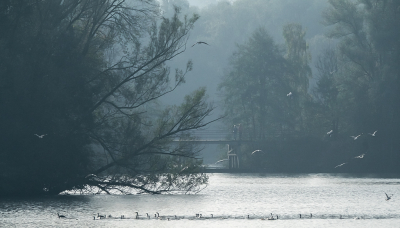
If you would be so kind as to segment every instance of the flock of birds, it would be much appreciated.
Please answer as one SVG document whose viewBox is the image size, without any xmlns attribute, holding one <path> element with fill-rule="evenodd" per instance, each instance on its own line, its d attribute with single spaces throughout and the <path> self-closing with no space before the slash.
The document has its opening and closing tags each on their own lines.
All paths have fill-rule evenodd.
<svg viewBox="0 0 400 228">
<path fill-rule="evenodd" d="M 355 140 L 356 140 L 364 134 L 362 132 L 361 134 L 354 136 L 349 136 Z M 351 159 L 360 159 L 364 158 L 365 154 L 362 154 L 353 158 Z M 332 136 L 333 132 L 333 130 L 331 130 L 326 133 L 330 138 Z M 377 132 L 378 132 L 377 130 L 372 133 L 367 133 L 373 137 L 375 137 Z M 345 162 L 343 163 L 338 165 L 333 168 L 336 168 L 340 167 L 342 166 L 348 163 L 349 162 Z"/>
<path fill-rule="evenodd" d="M 176 216 L 178 215 L 170 216 L 160 216 L 158 212 L 156 212 L 153 219 L 164 220 L 177 220 L 184 219 L 193 220 L 197 219 L 201 220 L 206 219 L 227 219 L 231 218 L 238 219 L 255 219 L 259 218 L 261 220 L 275 220 L 279 219 L 279 215 L 273 215 L 271 212 L 269 216 L 266 217 L 264 216 L 249 216 L 251 215 L 235 217 L 223 216 L 215 216 L 211 213 L 210 216 L 204 216 L 201 214 L 195 214 L 195 216 Z M 106 219 L 133 219 L 131 218 L 127 218 L 123 215 L 121 215 L 117 217 L 115 217 L 111 215 L 105 216 L 107 215 L 100 215 L 100 213 L 97 213 L 97 216 L 93 216 L 93 220 Z M 152 219 L 152 218 L 147 212 L 145 217 L 141 217 L 138 212 L 135 212 L 134 220 L 135 219 Z M 58 218 L 61 219 L 66 219 L 68 218 L 64 215 L 57 213 Z M 299 213 L 299 218 L 306 218 L 307 216 L 300 214 Z M 312 214 L 310 214 L 309 218 L 312 218 Z"/>
<path fill-rule="evenodd" d="M 354 136 L 349 136 L 355 140 L 356 140 L 364 134 L 362 132 L 361 134 Z M 354 157 L 354 159 L 360 159 L 364 158 L 365 154 L 361 154 L 361 155 Z M 333 134 L 333 130 L 331 130 L 326 133 L 329 137 L 332 137 Z M 293 93 L 291 92 L 289 92 L 286 96 L 292 99 L 293 97 Z M 375 137 L 377 132 L 377 130 L 372 133 L 367 133 L 373 137 Z M 340 167 L 348 163 L 343 163 L 336 166 L 334 167 L 336 168 Z M 257 152 L 259 152 L 262 150 L 256 150 L 251 153 L 252 155 Z M 332 71 L 331 74 L 332 74 L 336 71 Z"/>
</svg>

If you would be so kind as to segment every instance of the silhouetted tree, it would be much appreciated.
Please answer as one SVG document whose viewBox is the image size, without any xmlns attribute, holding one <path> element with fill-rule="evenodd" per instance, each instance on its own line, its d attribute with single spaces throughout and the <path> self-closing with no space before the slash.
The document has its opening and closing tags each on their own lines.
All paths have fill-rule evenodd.
<svg viewBox="0 0 400 228">
<path fill-rule="evenodd" d="M 151 118 L 146 111 L 156 99 L 172 91 L 184 81 L 184 77 L 193 65 L 189 61 L 185 70 L 175 70 L 175 82 L 170 86 L 170 69 L 164 64 L 185 50 L 188 34 L 197 19 L 197 15 L 180 17 L 178 7 L 173 17 L 158 19 L 158 5 L 153 0 L 140 0 L 129 2 L 122 0 L 49 0 L 45 1 L 1 1 L 0 6 L 0 26 L 2 30 L 0 37 L 0 122 L 1 134 L 0 144 L 1 184 L 0 191 L 4 194 L 57 194 L 65 190 L 90 191 L 104 191 L 111 194 L 115 190 L 127 192 L 127 188 L 145 192 L 158 193 L 177 190 L 186 191 L 195 191 L 208 180 L 202 173 L 193 173 L 200 163 L 196 159 L 197 148 L 182 142 L 174 146 L 169 144 L 174 138 L 191 138 L 185 131 L 202 127 L 208 123 L 205 119 L 214 108 L 205 102 L 205 89 L 200 90 L 188 97 L 180 107 L 169 108 L 158 118 Z"/>
</svg>

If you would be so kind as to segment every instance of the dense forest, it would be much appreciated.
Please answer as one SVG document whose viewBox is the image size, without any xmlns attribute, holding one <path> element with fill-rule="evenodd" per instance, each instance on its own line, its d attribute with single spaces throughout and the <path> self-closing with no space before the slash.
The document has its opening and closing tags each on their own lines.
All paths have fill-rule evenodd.
<svg viewBox="0 0 400 228">
<path fill-rule="evenodd" d="M 231 58 L 229 70 L 224 76 L 220 85 L 227 115 L 226 123 L 227 127 L 240 123 L 247 128 L 243 137 L 247 139 L 257 139 L 263 143 L 242 146 L 244 164 L 249 167 L 262 169 L 275 172 L 399 172 L 400 152 L 399 132 L 395 129 L 399 126 L 400 82 L 399 71 L 400 51 L 399 47 L 400 5 L 398 1 L 363 0 L 359 1 L 341 0 L 331 0 L 328 7 L 322 14 L 327 31 L 326 36 L 336 41 L 337 45 L 326 46 L 315 58 L 315 73 L 311 76 L 309 47 L 304 38 L 306 32 L 300 24 L 287 24 L 281 29 L 285 42 L 282 46 L 277 45 L 268 33 L 262 28 L 255 31 L 247 41 L 238 45 Z M 309 87 L 309 79 L 313 76 L 316 81 L 316 86 Z M 263 152 L 251 154 L 256 148 Z"/>
<path fill-rule="evenodd" d="M 226 132 L 232 132 L 232 126 L 241 124 L 243 139 L 258 141 L 253 144 L 241 144 L 241 167 L 274 172 L 398 172 L 400 146 L 396 139 L 398 122 L 396 113 L 399 101 L 399 77 L 397 71 L 398 46 L 399 6 L 396 1 L 348 0 L 333 1 L 315 0 L 296 1 L 284 0 L 253 1 L 239 0 L 229 2 L 221 1 L 200 9 L 192 6 L 185 0 L 164 0 L 164 12 L 170 12 L 172 3 L 179 5 L 187 12 L 196 12 L 201 16 L 188 40 L 193 43 L 199 40 L 205 41 L 211 46 L 186 52 L 171 62 L 176 65 L 180 64 L 182 58 L 189 57 L 195 62 L 192 74 L 196 77 L 187 81 L 207 86 L 218 106 L 217 110 L 225 115 L 223 125 L 214 128 L 224 128 Z M 226 148 L 216 148 L 205 156 L 219 153 L 220 157 L 208 160 L 212 163 L 226 157 Z M 264 152 L 252 155 L 256 149 Z M 180 99 L 172 96 L 173 100 Z"/>
</svg>

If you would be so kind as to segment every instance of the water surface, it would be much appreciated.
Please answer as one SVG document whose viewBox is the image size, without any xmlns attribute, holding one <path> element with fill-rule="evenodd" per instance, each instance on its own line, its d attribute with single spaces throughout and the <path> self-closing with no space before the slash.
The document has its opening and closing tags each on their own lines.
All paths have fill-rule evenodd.
<svg viewBox="0 0 400 228">
<path fill-rule="evenodd" d="M 309 174 L 299 175 L 277 174 L 211 174 L 209 186 L 199 193 L 190 195 L 112 195 L 63 196 L 23 199 L 0 199 L 0 227 L 153 227 L 295 227 L 400 227 L 400 177 L 358 176 L 334 174 Z M 93 220 L 97 213 L 113 217 L 107 219 Z M 385 201 L 385 192 L 393 195 L 391 200 Z M 278 216 L 279 220 L 266 220 L 272 213 L 274 217 Z M 68 219 L 58 219 L 57 213 L 65 215 Z M 135 218 L 135 212 L 139 212 L 139 219 Z M 158 211 L 160 219 L 154 219 Z M 201 214 L 203 218 L 196 218 L 196 214 Z M 146 213 L 150 214 L 150 219 L 146 218 Z M 126 219 L 120 219 L 122 214 Z"/>
</svg>

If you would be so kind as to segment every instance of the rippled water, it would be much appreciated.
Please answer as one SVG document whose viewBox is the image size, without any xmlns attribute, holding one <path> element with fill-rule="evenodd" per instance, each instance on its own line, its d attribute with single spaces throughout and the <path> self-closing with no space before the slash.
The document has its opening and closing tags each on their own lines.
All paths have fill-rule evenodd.
<svg viewBox="0 0 400 228">
<path fill-rule="evenodd" d="M 346 175 L 314 174 L 298 175 L 276 174 L 272 175 L 260 174 L 211 174 L 209 186 L 197 195 L 140 195 L 118 196 L 99 195 L 81 196 L 62 196 L 31 199 L 0 199 L 0 227 L 156 227 L 297 227 L 400 227 L 400 178 L 368 176 L 357 177 Z M 100 220 L 92 220 L 98 213 L 114 217 Z M 385 192 L 393 195 L 391 200 L 385 201 Z M 279 218 L 278 220 L 267 220 L 271 213 Z M 66 215 L 67 219 L 58 219 L 57 212 Z M 154 219 L 155 212 L 159 212 L 161 219 Z M 135 219 L 135 211 L 139 212 L 139 219 Z M 202 214 L 202 219 L 196 218 L 195 214 Z M 146 213 L 150 213 L 151 219 L 146 219 Z M 125 215 L 125 219 L 120 219 L 121 215 Z"/>
</svg>

